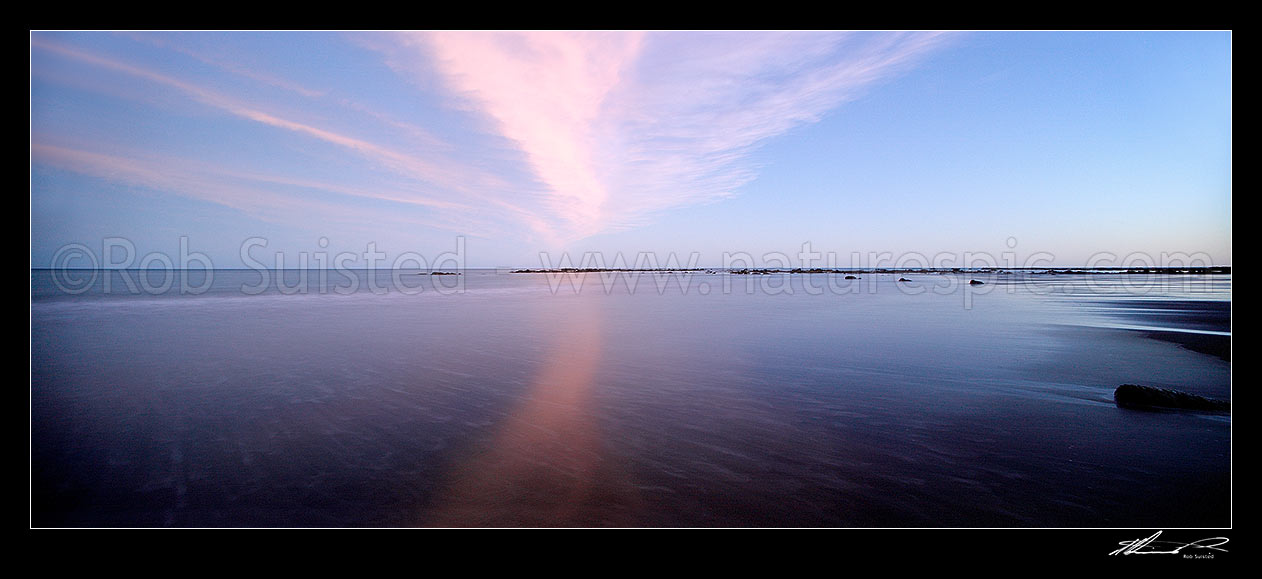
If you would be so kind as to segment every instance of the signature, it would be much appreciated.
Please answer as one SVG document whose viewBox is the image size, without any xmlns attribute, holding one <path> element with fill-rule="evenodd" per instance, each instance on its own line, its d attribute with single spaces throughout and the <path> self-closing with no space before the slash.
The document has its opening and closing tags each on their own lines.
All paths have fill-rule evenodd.
<svg viewBox="0 0 1262 579">
<path fill-rule="evenodd" d="M 1159 531 L 1146 538 L 1119 542 L 1120 548 L 1110 553 L 1110 555 L 1128 555 L 1155 554 L 1176 555 L 1185 549 L 1208 549 L 1214 551 L 1227 552 L 1227 549 L 1219 548 L 1230 540 L 1225 537 L 1216 537 L 1203 539 L 1183 544 L 1170 541 L 1156 541 L 1163 531 Z"/>
</svg>

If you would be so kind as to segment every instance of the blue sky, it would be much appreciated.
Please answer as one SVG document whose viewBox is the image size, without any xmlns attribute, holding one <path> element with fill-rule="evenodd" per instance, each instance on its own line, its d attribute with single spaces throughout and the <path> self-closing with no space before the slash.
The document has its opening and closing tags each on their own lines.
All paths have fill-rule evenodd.
<svg viewBox="0 0 1262 579">
<path fill-rule="evenodd" d="M 467 267 L 540 266 L 540 253 L 634 258 L 647 252 L 663 263 L 671 253 L 704 266 L 723 265 L 724 255 L 799 257 L 804 245 L 844 267 L 877 254 L 891 259 L 970 254 L 1044 256 L 1038 265 L 1104 265 L 1196 255 L 1222 265 L 1231 263 L 1231 36 L 1229 32 L 445 32 L 371 33 L 35 32 L 31 33 L 31 263 L 46 268 L 67 245 L 87 247 L 103 261 L 110 246 L 129 245 L 138 258 L 156 251 L 178 262 L 182 245 L 222 267 L 242 267 L 241 247 L 254 239 L 251 255 L 258 263 L 295 265 L 301 255 L 382 252 L 385 265 L 402 255 L 436 256 L 462 247 Z"/>
</svg>

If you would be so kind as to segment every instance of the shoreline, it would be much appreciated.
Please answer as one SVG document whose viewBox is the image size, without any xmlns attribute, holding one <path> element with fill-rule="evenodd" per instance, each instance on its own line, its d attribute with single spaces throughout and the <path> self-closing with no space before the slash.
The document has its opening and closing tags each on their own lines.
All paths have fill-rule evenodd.
<svg viewBox="0 0 1262 579">
<path fill-rule="evenodd" d="M 1217 357 L 1229 363 L 1231 359 L 1231 336 L 1172 331 L 1135 330 L 1142 332 L 1147 338 L 1176 344 L 1188 350 Z"/>
<path fill-rule="evenodd" d="M 1102 302 L 1112 308 L 1116 308 L 1113 315 L 1118 318 L 1151 326 L 1147 328 L 1140 327 L 1131 329 L 1151 339 L 1176 344 L 1187 350 L 1213 356 L 1230 363 L 1231 359 L 1231 302 L 1187 299 L 1163 299 L 1150 301 L 1140 300 L 1111 300 Z"/>
</svg>

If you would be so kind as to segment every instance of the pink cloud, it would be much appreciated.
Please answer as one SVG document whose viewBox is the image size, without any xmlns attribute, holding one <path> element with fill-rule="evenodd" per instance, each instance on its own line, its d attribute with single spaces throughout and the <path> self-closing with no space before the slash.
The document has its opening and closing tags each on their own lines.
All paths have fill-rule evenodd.
<svg viewBox="0 0 1262 579">
<path fill-rule="evenodd" d="M 436 32 L 425 36 L 432 49 L 437 68 L 449 81 L 453 90 L 471 100 L 497 121 L 504 136 L 518 143 L 538 176 L 549 188 L 548 204 L 553 214 L 561 216 L 580 237 L 598 232 L 605 221 L 609 194 L 594 158 L 601 136 L 595 130 L 606 98 L 617 86 L 625 69 L 634 62 L 644 35 L 637 32 L 580 32 L 564 34 L 545 32 Z"/>
<path fill-rule="evenodd" d="M 547 187 L 543 205 L 533 215 L 536 230 L 545 231 L 558 243 L 644 223 L 658 211 L 727 197 L 757 174 L 747 158 L 754 147 L 799 125 L 817 121 L 825 112 L 862 93 L 865 88 L 902 70 L 942 41 L 939 34 L 540 32 L 435 32 L 398 36 L 396 45 L 385 50 L 392 65 L 404 73 L 425 76 L 435 69 L 451 91 L 494 121 L 495 130 L 518 145 L 536 176 Z"/>
</svg>

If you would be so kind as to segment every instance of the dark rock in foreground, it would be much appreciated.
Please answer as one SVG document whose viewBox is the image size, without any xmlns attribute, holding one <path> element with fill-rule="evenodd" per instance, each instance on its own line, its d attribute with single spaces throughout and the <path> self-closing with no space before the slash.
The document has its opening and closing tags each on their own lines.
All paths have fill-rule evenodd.
<svg viewBox="0 0 1262 579">
<path fill-rule="evenodd" d="M 898 280 L 900 282 L 909 282 L 912 280 L 908 280 L 910 279 L 900 277 Z"/>
<path fill-rule="evenodd" d="M 1155 408 L 1168 408 L 1222 412 L 1230 412 L 1230 401 L 1216 400 L 1172 390 L 1128 384 L 1124 384 L 1117 388 L 1114 396 L 1115 402 L 1119 407 L 1140 409 Z"/>
<path fill-rule="evenodd" d="M 972 285 L 982 285 L 986 282 L 984 282 L 977 280 L 970 280 L 969 284 Z"/>
<path fill-rule="evenodd" d="M 853 275 L 847 275 L 843 278 L 846 280 L 850 280 L 859 279 L 859 278 Z"/>
</svg>

